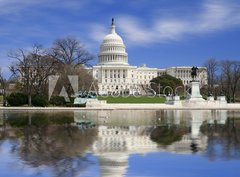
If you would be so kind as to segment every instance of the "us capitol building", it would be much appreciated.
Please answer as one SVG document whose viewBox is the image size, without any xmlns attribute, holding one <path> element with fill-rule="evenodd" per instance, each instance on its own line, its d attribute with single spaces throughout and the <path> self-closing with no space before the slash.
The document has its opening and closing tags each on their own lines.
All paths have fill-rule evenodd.
<svg viewBox="0 0 240 177">
<path fill-rule="evenodd" d="M 98 90 L 100 95 L 108 94 L 110 93 L 117 92 L 119 93 L 126 92 L 130 94 L 141 93 L 141 89 L 150 85 L 150 81 L 155 77 L 160 76 L 164 74 L 168 74 L 174 77 L 182 79 L 184 86 L 191 82 L 191 66 L 172 67 L 164 69 L 154 68 L 150 68 L 145 65 L 138 67 L 129 65 L 128 60 L 128 55 L 126 51 L 126 47 L 122 39 L 116 32 L 113 18 L 109 34 L 105 36 L 102 43 L 100 47 L 100 51 L 98 57 L 98 64 L 89 69 L 92 73 L 98 84 Z M 207 85 L 207 69 L 204 67 L 198 67 L 198 79 L 202 85 Z"/>
</svg>

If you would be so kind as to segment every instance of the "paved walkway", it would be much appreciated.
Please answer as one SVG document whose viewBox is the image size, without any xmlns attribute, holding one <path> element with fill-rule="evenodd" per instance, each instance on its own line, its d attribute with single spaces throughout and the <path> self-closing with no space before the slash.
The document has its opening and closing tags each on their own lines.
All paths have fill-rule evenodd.
<svg viewBox="0 0 240 177">
<path fill-rule="evenodd" d="M 55 110 L 67 111 L 70 110 L 116 110 L 114 109 L 123 110 L 155 110 L 159 109 L 176 110 L 240 110 L 240 104 L 235 104 L 215 105 L 207 105 L 209 104 L 195 105 L 186 106 L 178 105 L 158 104 L 107 104 L 105 105 L 93 107 L 0 107 L 0 110 L 50 110 L 48 111 Z"/>
</svg>

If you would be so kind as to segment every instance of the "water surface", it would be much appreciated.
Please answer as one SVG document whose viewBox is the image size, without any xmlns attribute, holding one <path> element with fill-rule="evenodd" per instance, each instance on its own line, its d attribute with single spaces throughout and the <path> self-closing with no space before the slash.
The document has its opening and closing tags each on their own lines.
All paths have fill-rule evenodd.
<svg viewBox="0 0 240 177">
<path fill-rule="evenodd" d="M 167 111 L 135 110 L 129 111 L 110 110 L 106 111 L 69 111 L 65 112 L 53 111 L 0 111 L 0 176 L 13 177 L 11 176 L 31 177 L 35 176 L 44 177 L 107 176 L 141 176 L 148 177 L 152 176 L 173 177 L 235 177 L 240 176 L 240 111 L 181 111 L 175 110 Z"/>
</svg>

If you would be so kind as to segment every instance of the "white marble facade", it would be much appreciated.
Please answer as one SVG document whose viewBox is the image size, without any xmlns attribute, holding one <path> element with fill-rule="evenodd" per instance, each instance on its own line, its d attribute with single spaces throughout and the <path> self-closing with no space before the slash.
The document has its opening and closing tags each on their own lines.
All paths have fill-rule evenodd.
<svg viewBox="0 0 240 177">
<path fill-rule="evenodd" d="M 112 23 L 109 34 L 105 36 L 102 43 L 100 47 L 100 51 L 98 57 L 98 64 L 89 69 L 92 73 L 98 84 L 98 94 L 102 95 L 114 93 L 122 93 L 124 92 L 130 94 L 140 93 L 142 88 L 150 85 L 150 81 L 154 78 L 163 74 L 168 74 L 181 79 L 186 86 L 191 80 L 191 67 L 171 67 L 166 69 L 150 68 L 145 65 L 138 67 L 129 65 L 128 60 L 128 55 L 126 51 L 126 47 L 121 37 L 116 33 L 114 21 Z M 207 75 L 206 68 L 202 67 L 197 67 L 199 68 L 198 73 L 199 71 L 198 79 L 203 85 L 207 84 Z"/>
</svg>

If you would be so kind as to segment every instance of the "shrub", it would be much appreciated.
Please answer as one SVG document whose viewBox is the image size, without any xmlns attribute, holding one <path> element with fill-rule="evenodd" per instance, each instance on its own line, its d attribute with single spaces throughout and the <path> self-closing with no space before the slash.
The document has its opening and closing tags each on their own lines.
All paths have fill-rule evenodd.
<svg viewBox="0 0 240 177">
<path fill-rule="evenodd" d="M 11 106 L 21 106 L 25 104 L 28 104 L 28 99 L 27 95 L 19 92 L 15 92 L 17 93 L 11 93 L 7 98 L 8 104 Z"/>
<path fill-rule="evenodd" d="M 45 96 L 39 95 L 37 95 L 33 97 L 32 100 L 32 105 L 35 106 L 46 107 L 48 104 L 48 98 Z"/>
<path fill-rule="evenodd" d="M 235 102 L 240 102 L 240 98 L 238 97 L 239 98 L 235 98 Z"/>
<path fill-rule="evenodd" d="M 51 97 L 51 98 L 49 103 L 56 106 L 65 106 L 66 104 L 64 97 L 60 96 L 55 96 Z"/>
<path fill-rule="evenodd" d="M 73 105 L 75 97 L 70 97 L 70 103 L 72 103 Z"/>
</svg>

